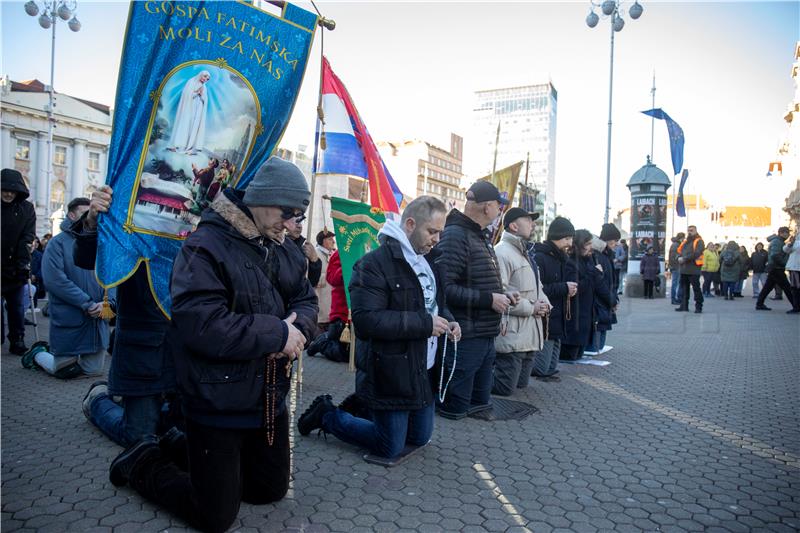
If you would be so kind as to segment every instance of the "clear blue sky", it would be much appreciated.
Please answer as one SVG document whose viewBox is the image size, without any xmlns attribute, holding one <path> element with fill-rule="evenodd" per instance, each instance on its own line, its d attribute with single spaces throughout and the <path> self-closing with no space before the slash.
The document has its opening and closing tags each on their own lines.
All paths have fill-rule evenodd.
<svg viewBox="0 0 800 533">
<path fill-rule="evenodd" d="M 559 94 L 556 178 L 556 200 L 578 225 L 599 226 L 604 195 L 609 53 L 608 23 L 604 20 L 592 31 L 584 23 L 590 2 L 582 2 L 458 3 L 318 2 L 323 14 L 337 21 L 337 30 L 325 34 L 326 55 L 347 86 L 375 140 L 416 137 L 447 147 L 451 130 L 465 136 L 465 151 L 470 151 L 472 91 L 552 80 Z M 650 121 L 638 112 L 649 108 L 652 70 L 657 71 L 657 103 L 682 125 L 686 135 L 685 166 L 691 169 L 691 185 L 718 203 L 766 204 L 759 185 L 786 129 L 782 118 L 795 90 L 789 78 L 795 42 L 800 39 L 800 2 L 752 2 L 682 3 L 641 0 L 645 12 L 637 22 L 628 19 L 616 42 L 614 100 L 614 142 L 612 160 L 612 206 L 628 204 L 627 178 L 643 164 L 650 147 Z M 60 24 L 55 85 L 59 91 L 112 105 L 128 3 L 79 1 L 78 16 L 85 27 L 76 35 Z M 2 3 L 2 72 L 16 80 L 49 78 L 49 34 L 24 13 L 21 1 Z M 317 39 L 301 96 L 283 143 L 289 147 L 313 144 L 319 50 Z M 656 123 L 655 162 L 671 175 L 666 127 Z"/>
</svg>

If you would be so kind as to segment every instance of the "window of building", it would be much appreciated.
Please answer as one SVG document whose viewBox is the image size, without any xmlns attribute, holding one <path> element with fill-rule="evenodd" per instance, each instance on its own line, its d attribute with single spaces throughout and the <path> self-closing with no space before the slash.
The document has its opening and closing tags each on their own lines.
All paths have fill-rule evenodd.
<svg viewBox="0 0 800 533">
<path fill-rule="evenodd" d="M 50 207 L 51 213 L 55 212 L 60 209 L 64 207 L 65 192 L 66 190 L 65 183 L 61 180 L 56 180 L 52 185 L 51 190 Z"/>
<path fill-rule="evenodd" d="M 17 139 L 15 158 L 22 160 L 30 160 L 30 141 L 22 139 Z"/>
<path fill-rule="evenodd" d="M 55 165 L 66 166 L 66 154 L 67 152 L 66 147 L 60 146 L 55 146 L 55 153 L 53 162 Z"/>
<path fill-rule="evenodd" d="M 88 170 L 99 171 L 100 169 L 100 153 L 96 152 L 92 152 L 90 151 L 88 155 Z"/>
</svg>

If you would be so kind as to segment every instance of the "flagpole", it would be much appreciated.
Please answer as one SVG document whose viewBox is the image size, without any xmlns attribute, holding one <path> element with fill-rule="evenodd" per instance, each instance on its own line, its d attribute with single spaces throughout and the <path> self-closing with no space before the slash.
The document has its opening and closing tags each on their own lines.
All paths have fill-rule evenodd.
<svg viewBox="0 0 800 533">
<path fill-rule="evenodd" d="M 655 116 L 651 116 L 651 141 L 650 158 L 651 162 L 653 161 L 654 143 L 654 126 Z M 655 109 L 655 95 L 656 91 L 655 78 L 655 71 L 653 71 L 653 78 L 651 92 L 652 98 L 652 102 L 651 109 Z"/>
<path fill-rule="evenodd" d="M 496 170 L 497 158 L 499 142 L 499 139 L 501 124 L 500 120 L 498 122 L 496 134 L 496 139 L 494 152 L 494 156 L 492 174 L 492 182 L 494 182 L 495 174 Z"/>
</svg>

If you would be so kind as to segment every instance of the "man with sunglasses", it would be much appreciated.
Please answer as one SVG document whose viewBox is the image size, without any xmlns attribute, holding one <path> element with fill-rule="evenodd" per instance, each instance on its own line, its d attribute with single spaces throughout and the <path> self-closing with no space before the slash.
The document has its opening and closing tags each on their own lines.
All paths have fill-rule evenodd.
<svg viewBox="0 0 800 533">
<path fill-rule="evenodd" d="M 292 365 L 316 326 L 317 299 L 304 271 L 296 268 L 286 248 L 296 246 L 284 241 L 287 231 L 309 206 L 310 192 L 304 176 L 296 166 L 273 156 L 261 167 L 245 191 L 223 190 L 204 213 L 196 231 L 187 238 L 174 263 L 171 282 L 172 320 L 169 333 L 186 423 L 186 438 L 142 439 L 118 456 L 111 465 L 110 478 L 115 486 L 129 485 L 187 522 L 191 526 L 204 531 L 225 531 L 235 521 L 242 500 L 252 504 L 264 504 L 282 499 L 289 487 L 289 419 L 285 398 L 289 390 Z M 188 450 L 188 473 L 183 468 Z"/>
<path fill-rule="evenodd" d="M 439 392 L 445 400 L 437 402 L 438 415 L 451 419 L 460 419 L 491 407 L 491 391 L 493 383 L 493 366 L 495 358 L 495 338 L 500 334 L 501 318 L 508 315 L 509 308 L 518 303 L 519 293 L 505 292 L 492 245 L 484 236 L 484 230 L 496 221 L 508 200 L 502 196 L 494 185 L 486 181 L 477 181 L 468 189 L 464 213 L 454 209 L 448 214 L 438 249 L 441 253 L 437 263 L 445 274 L 444 285 L 447 304 L 455 319 L 461 325 L 463 338 L 456 348 L 453 343 L 448 345 L 442 369 L 449 382 L 448 390 Z"/>
</svg>

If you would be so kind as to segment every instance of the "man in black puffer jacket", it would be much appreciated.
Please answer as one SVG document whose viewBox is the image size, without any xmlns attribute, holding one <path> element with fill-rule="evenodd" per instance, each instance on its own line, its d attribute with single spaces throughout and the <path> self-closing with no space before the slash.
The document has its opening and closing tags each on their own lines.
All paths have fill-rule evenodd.
<svg viewBox="0 0 800 533">
<path fill-rule="evenodd" d="M 8 330 L 9 350 L 12 354 L 21 355 L 27 351 L 24 341 L 24 286 L 29 280 L 31 265 L 31 249 L 35 235 L 36 214 L 33 205 L 27 201 L 29 192 L 19 171 L 12 169 L 2 169 L 2 301 L 5 305 L 8 318 Z M 7 337 L 4 322 L 2 328 L 3 337 Z M 0 315 L 4 314 L 0 308 Z"/>
<path fill-rule="evenodd" d="M 185 444 L 189 458 L 188 474 L 165 456 L 154 439 L 143 439 L 126 450 L 112 462 L 110 478 L 117 487 L 129 482 L 139 493 L 165 507 L 195 528 L 205 531 L 226 531 L 235 520 L 241 501 L 259 505 L 282 499 L 289 487 L 289 418 L 284 399 L 290 387 L 291 365 L 316 325 L 317 299 L 300 263 L 286 263 L 280 247 L 296 245 L 283 242 L 291 220 L 302 216 L 309 203 L 310 192 L 303 174 L 294 164 L 272 157 L 258 171 L 243 195 L 229 188 L 215 198 L 203 215 L 197 230 L 187 238 L 174 264 L 171 282 L 172 322 L 169 334 L 187 427 Z"/>
<path fill-rule="evenodd" d="M 552 306 L 550 314 L 547 318 L 547 337 L 541 351 L 535 354 L 532 376 L 547 381 L 559 381 L 557 368 L 562 342 L 565 338 L 565 328 L 569 299 L 575 296 L 578 290 L 577 280 L 574 273 L 568 276 L 568 258 L 566 251 L 571 247 L 575 231 L 574 227 L 568 219 L 561 217 L 556 217 L 549 226 L 546 241 L 535 245 L 535 259 L 538 265 L 543 288 Z"/>
<path fill-rule="evenodd" d="M 501 317 L 518 298 L 519 294 L 504 294 L 496 259 L 491 243 L 484 238 L 483 230 L 496 220 L 507 201 L 491 183 L 479 180 L 468 189 L 464 214 L 454 209 L 449 213 L 439 246 L 441 256 L 438 262 L 445 275 L 445 290 L 447 306 L 461 327 L 463 340 L 458 344 L 457 354 L 450 344 L 444 358 L 443 370 L 448 377 L 454 364 L 453 376 L 444 401 L 437 403 L 439 415 L 456 420 L 490 407 L 490 395 L 493 382 L 493 365 L 495 357 L 494 341 L 500 330 Z"/>
</svg>

